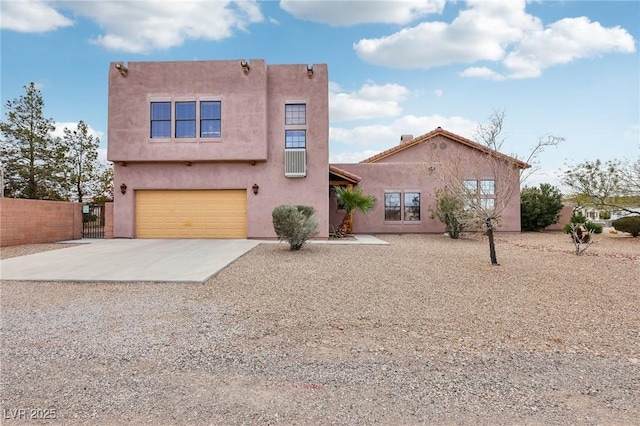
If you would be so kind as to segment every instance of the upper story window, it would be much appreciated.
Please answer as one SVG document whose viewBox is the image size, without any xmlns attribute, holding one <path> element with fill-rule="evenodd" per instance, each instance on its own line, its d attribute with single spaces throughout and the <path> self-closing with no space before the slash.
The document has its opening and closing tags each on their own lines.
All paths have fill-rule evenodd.
<svg viewBox="0 0 640 426">
<path fill-rule="evenodd" d="M 285 125 L 306 125 L 306 104 L 285 104 Z"/>
<path fill-rule="evenodd" d="M 150 138 L 171 138 L 171 102 L 151 102 L 151 121 Z"/>
<path fill-rule="evenodd" d="M 306 130 L 285 130 L 285 148 L 287 149 L 302 148 L 306 148 Z"/>
<path fill-rule="evenodd" d="M 302 103 L 287 103 L 285 106 L 285 149 L 306 149 L 306 104 Z"/>
<path fill-rule="evenodd" d="M 290 102 L 285 104 L 285 124 L 284 128 L 285 138 L 285 160 L 284 169 L 286 177 L 306 177 L 307 170 L 306 157 L 307 128 L 306 123 L 306 104 L 301 102 Z"/>
<path fill-rule="evenodd" d="M 200 137 L 207 138 L 217 138 L 221 137 L 221 101 L 200 101 Z"/>
<path fill-rule="evenodd" d="M 154 139 L 192 139 L 190 140 L 221 138 L 221 101 L 199 100 L 171 101 L 160 100 L 150 102 L 150 137 Z"/>
<path fill-rule="evenodd" d="M 196 134 L 196 102 L 175 102 L 175 138 L 195 138 Z"/>
</svg>

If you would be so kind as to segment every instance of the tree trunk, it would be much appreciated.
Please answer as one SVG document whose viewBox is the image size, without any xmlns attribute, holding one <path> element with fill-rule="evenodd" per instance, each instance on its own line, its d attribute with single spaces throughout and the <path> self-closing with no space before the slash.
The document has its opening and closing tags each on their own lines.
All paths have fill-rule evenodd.
<svg viewBox="0 0 640 426">
<path fill-rule="evenodd" d="M 487 235 L 489 239 L 490 256 L 491 262 L 493 266 L 499 266 L 497 259 L 494 240 L 492 220 L 491 219 L 487 219 L 486 218 L 485 223 L 487 227 Z"/>
<path fill-rule="evenodd" d="M 345 213 L 345 215 L 341 223 L 336 232 L 336 236 L 339 238 L 342 238 L 346 236 L 349 231 L 349 226 L 351 215 L 351 213 Z"/>
</svg>

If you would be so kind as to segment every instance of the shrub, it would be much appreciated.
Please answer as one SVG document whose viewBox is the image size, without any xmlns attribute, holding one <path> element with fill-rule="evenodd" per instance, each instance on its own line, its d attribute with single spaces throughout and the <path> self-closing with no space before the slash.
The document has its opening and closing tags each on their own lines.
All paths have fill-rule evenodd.
<svg viewBox="0 0 640 426">
<path fill-rule="evenodd" d="M 430 208 L 431 216 L 432 219 L 437 219 L 443 223 L 448 234 L 453 239 L 458 239 L 465 228 L 469 225 L 472 220 L 470 213 L 465 210 L 463 202 L 457 198 L 449 194 L 446 190 L 441 189 L 436 191 L 435 197 L 436 203 L 435 207 Z"/>
<path fill-rule="evenodd" d="M 640 235 L 640 216 L 626 216 L 613 221 L 612 224 L 615 229 L 619 231 L 624 232 L 631 233 L 632 237 L 636 237 Z"/>
<path fill-rule="evenodd" d="M 549 184 L 542 183 L 539 188 L 535 187 L 526 187 L 522 190 L 521 197 L 521 225 L 522 231 L 540 231 L 548 226 L 558 222 L 560 213 L 563 206 L 562 199 L 562 195 L 559 189 Z"/>
<path fill-rule="evenodd" d="M 97 215 L 96 215 L 89 213 L 83 213 L 82 215 L 83 219 L 83 223 L 87 223 L 95 221 L 97 219 Z"/>
<path fill-rule="evenodd" d="M 603 230 L 603 225 L 589 221 L 588 221 L 584 215 L 579 214 L 575 214 L 571 216 L 570 223 L 563 226 L 563 232 L 571 235 L 572 225 L 583 225 L 586 230 L 596 234 L 601 234 Z"/>
<path fill-rule="evenodd" d="M 600 211 L 599 215 L 600 219 L 605 220 L 611 219 L 611 212 L 610 212 L 606 210 L 602 210 L 604 211 Z"/>
<path fill-rule="evenodd" d="M 307 240 L 317 234 L 318 222 L 313 216 L 316 210 L 310 206 L 297 205 L 280 205 L 273 210 L 272 217 L 274 229 L 280 241 L 287 241 L 290 245 L 290 250 L 300 250 Z"/>
</svg>

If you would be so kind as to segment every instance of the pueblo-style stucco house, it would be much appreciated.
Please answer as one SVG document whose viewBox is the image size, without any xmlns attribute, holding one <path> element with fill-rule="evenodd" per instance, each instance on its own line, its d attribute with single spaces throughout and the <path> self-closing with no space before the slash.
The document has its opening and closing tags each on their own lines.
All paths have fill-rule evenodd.
<svg viewBox="0 0 640 426">
<path fill-rule="evenodd" d="M 444 224 L 430 218 L 429 208 L 434 204 L 434 196 L 451 164 L 461 165 L 461 184 L 478 193 L 478 202 L 488 206 L 500 200 L 497 194 L 505 187 L 516 188 L 503 213 L 500 231 L 520 231 L 519 170 L 529 165 L 439 128 L 419 137 L 403 136 L 399 145 L 356 164 L 328 164 L 328 70 L 325 64 L 267 65 L 264 60 L 111 63 L 109 70 L 108 160 L 114 163 L 113 237 L 121 238 L 275 238 L 271 213 L 280 204 L 300 204 L 314 206 L 319 224 L 319 239 L 328 239 L 330 229 L 337 228 L 344 215 L 331 190 L 333 186 L 359 186 L 379 201 L 368 215 L 355 214 L 353 225 L 354 233 L 412 233 L 443 232 Z M 490 170 L 487 155 L 500 158 L 499 170 Z"/>
<path fill-rule="evenodd" d="M 280 204 L 303 204 L 315 207 L 319 224 L 319 238 L 328 238 L 328 74 L 326 64 L 269 65 L 263 60 L 111 63 L 109 68 L 108 159 L 114 163 L 114 238 L 274 238 L 271 211 Z"/>
<path fill-rule="evenodd" d="M 430 208 L 435 204 L 434 193 L 443 186 L 443 174 L 455 177 L 464 187 L 478 194 L 476 202 L 487 207 L 508 199 L 504 206 L 499 206 L 502 216 L 498 230 L 516 232 L 521 231 L 520 216 L 520 200 L 519 171 L 530 166 L 516 159 L 488 149 L 487 147 L 438 127 L 430 132 L 415 138 L 410 135 L 401 136 L 400 144 L 356 164 L 331 164 L 331 172 L 342 177 L 342 182 L 335 183 L 346 186 L 359 185 L 366 194 L 375 196 L 377 200 L 376 207 L 366 215 L 355 213 L 353 223 L 353 233 L 421 233 L 444 232 L 444 224 L 430 217 Z M 344 216 L 344 211 L 340 209 L 333 194 L 330 200 L 330 226 L 337 227 Z M 512 193 L 510 197 L 505 196 L 507 192 Z"/>
</svg>

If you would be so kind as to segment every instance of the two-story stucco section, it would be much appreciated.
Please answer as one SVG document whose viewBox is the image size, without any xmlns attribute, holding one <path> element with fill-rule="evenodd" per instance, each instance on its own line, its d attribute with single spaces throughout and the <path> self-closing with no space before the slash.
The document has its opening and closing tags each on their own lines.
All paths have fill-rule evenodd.
<svg viewBox="0 0 640 426">
<path fill-rule="evenodd" d="M 114 163 L 114 237 L 135 238 L 274 238 L 271 211 L 280 204 L 304 204 L 316 207 L 321 239 L 328 236 L 327 172 L 328 168 L 328 72 L 325 64 L 267 65 L 264 60 L 248 60 L 215 61 L 111 63 L 109 70 L 109 102 L 108 159 Z"/>
</svg>

